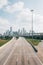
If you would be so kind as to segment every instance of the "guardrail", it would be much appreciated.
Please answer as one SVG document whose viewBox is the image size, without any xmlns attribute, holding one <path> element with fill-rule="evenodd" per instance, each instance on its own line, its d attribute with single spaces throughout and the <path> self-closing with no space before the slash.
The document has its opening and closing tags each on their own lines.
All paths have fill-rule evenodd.
<svg viewBox="0 0 43 65">
<path fill-rule="evenodd" d="M 39 52 L 38 51 L 34 46 L 32 43 L 33 42 L 29 42 L 33 48 L 35 52 Z"/>
</svg>

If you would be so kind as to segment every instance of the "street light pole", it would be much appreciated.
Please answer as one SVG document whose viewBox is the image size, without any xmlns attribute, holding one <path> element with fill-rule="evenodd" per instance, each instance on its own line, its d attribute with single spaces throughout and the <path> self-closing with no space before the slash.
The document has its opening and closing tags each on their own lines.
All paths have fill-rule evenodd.
<svg viewBox="0 0 43 65">
<path fill-rule="evenodd" d="M 33 11 L 35 10 L 31 10 L 32 14 L 32 42 L 33 40 Z"/>
</svg>

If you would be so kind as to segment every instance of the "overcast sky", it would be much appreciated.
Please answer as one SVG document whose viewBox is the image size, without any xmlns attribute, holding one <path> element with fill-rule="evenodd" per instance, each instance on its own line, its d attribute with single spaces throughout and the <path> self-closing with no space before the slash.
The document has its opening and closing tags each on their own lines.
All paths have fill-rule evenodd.
<svg viewBox="0 0 43 65">
<path fill-rule="evenodd" d="M 0 0 L 0 33 L 2 33 L 6 31 L 8 29 L 9 29 L 10 26 L 14 27 L 13 28 L 13 30 L 18 30 L 20 27 L 20 29 L 24 27 L 28 32 L 31 30 L 32 24 L 32 16 L 31 9 L 33 9 L 34 10 L 33 15 L 33 23 L 34 31 L 37 32 L 43 32 L 43 0 Z"/>
</svg>

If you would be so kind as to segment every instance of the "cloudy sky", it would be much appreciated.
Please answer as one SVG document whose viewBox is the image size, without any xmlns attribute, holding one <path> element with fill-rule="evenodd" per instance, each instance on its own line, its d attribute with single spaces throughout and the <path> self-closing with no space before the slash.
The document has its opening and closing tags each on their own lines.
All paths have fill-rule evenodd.
<svg viewBox="0 0 43 65">
<path fill-rule="evenodd" d="M 0 33 L 2 33 L 6 31 L 8 29 L 9 29 L 10 26 L 14 27 L 13 28 L 13 30 L 18 30 L 20 27 L 20 29 L 24 27 L 28 32 L 31 30 L 32 24 L 32 16 L 31 9 L 34 9 L 33 16 L 33 27 L 35 28 L 33 28 L 35 32 L 43 32 L 43 0 L 0 0 Z"/>
</svg>

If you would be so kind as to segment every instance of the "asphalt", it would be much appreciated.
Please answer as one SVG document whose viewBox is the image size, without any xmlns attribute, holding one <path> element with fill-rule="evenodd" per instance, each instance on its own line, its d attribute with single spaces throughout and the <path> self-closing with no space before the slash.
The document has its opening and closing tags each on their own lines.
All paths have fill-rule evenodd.
<svg viewBox="0 0 43 65">
<path fill-rule="evenodd" d="M 43 50 L 42 49 L 40 49 L 40 53 L 39 53 L 39 51 L 38 51 L 38 53 L 36 53 L 30 44 L 30 43 L 27 42 L 25 39 L 25 38 L 22 37 L 19 37 L 19 39 L 17 41 L 16 38 L 14 38 L 0 48 L 0 65 L 43 65 L 43 62 L 42 61 L 43 60 L 43 57 L 42 56 L 43 56 L 43 54 L 42 55 L 40 53 L 42 53 Z M 41 45 L 38 46 L 38 50 L 39 50 L 39 48 L 42 48 L 40 47 Z M 42 58 L 42 59 L 41 59 Z"/>
<path fill-rule="evenodd" d="M 37 54 L 42 63 L 43 63 L 43 40 L 42 40 L 37 47 L 38 51 L 38 53 Z"/>
<path fill-rule="evenodd" d="M 16 38 L 12 38 L 12 40 L 11 40 L 1 47 L 0 48 L 0 65 L 3 65 L 6 60 L 11 52 L 14 45 L 16 41 Z"/>
<path fill-rule="evenodd" d="M 30 44 L 31 43 L 29 43 L 22 37 L 21 37 L 15 42 L 14 43 L 14 39 L 8 44 L 7 45 L 9 46 L 6 46 L 2 49 L 0 53 L 1 53 L 0 56 L 0 65 L 43 65 L 41 61 L 34 50 Z M 5 48 L 5 49 L 4 50 L 4 48 Z"/>
</svg>

